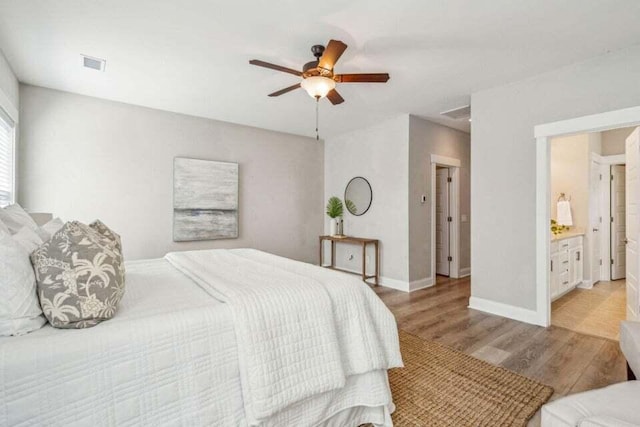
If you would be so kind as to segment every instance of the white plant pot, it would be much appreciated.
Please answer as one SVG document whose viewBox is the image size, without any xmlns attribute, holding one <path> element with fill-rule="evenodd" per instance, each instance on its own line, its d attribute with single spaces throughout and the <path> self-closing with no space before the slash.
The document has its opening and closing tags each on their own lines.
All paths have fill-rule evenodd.
<svg viewBox="0 0 640 427">
<path fill-rule="evenodd" d="M 339 219 L 337 218 L 331 218 L 330 221 L 330 235 L 333 236 L 337 235 L 338 233 L 338 223 Z"/>
</svg>

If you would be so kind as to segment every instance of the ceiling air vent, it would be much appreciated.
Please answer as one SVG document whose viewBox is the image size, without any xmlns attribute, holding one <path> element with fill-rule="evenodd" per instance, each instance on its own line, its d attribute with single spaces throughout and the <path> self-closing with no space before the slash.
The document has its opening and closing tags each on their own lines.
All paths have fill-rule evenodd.
<svg viewBox="0 0 640 427">
<path fill-rule="evenodd" d="M 455 120 L 461 120 L 465 119 L 470 120 L 471 116 L 471 109 L 470 105 L 460 107 L 456 108 L 440 113 L 440 114 Z"/>
<path fill-rule="evenodd" d="M 103 71 L 105 70 L 106 60 L 85 55 L 81 54 L 82 60 L 82 65 L 86 68 L 92 69 L 94 70 Z"/>
</svg>

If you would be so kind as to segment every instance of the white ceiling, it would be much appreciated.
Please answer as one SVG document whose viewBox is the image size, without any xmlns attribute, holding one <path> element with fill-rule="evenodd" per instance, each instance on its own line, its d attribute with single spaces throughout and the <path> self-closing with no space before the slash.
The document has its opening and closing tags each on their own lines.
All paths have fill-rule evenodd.
<svg viewBox="0 0 640 427">
<path fill-rule="evenodd" d="M 309 136 L 315 135 L 315 102 L 301 90 L 271 99 L 266 94 L 295 83 L 297 77 L 249 65 L 248 60 L 255 58 L 298 69 L 313 58 L 309 48 L 314 44 L 325 44 L 332 37 L 350 45 L 336 67 L 337 72 L 390 72 L 391 80 L 386 84 L 341 84 L 338 89 L 347 102 L 333 107 L 325 99 L 321 103 L 321 136 L 326 137 L 369 125 L 381 119 L 408 112 L 468 131 L 470 124 L 439 117 L 440 112 L 469 103 L 469 95 L 478 90 L 518 80 L 640 42 L 640 0 L 447 0 L 385 1 L 375 0 L 325 0 L 314 2 L 295 0 L 248 1 L 170 0 L 0 0 L 0 46 L 21 82 L 166 110 Z M 106 73 L 80 67 L 80 53 L 107 59 Z"/>
</svg>

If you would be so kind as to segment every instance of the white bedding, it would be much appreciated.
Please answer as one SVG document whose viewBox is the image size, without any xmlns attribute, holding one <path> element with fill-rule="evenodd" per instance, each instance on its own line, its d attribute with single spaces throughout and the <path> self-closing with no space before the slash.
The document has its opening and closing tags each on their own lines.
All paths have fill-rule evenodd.
<svg viewBox="0 0 640 427">
<path fill-rule="evenodd" d="M 233 322 L 227 305 L 213 299 L 163 260 L 127 263 L 127 289 L 117 316 L 90 329 L 78 330 L 61 330 L 47 326 L 25 336 L 0 338 L 0 426 L 31 425 L 173 425 L 180 424 L 234 426 L 244 423 L 244 408 L 237 396 L 241 395 Z"/>
<path fill-rule="evenodd" d="M 322 393 L 344 387 L 347 376 L 402 366 L 395 320 L 390 312 L 368 287 L 352 277 L 250 249 L 170 252 L 165 258 L 211 294 L 228 303 L 234 315 L 240 358 L 240 370 L 244 391 L 246 412 L 251 422 L 262 420 L 301 400 Z"/>
<path fill-rule="evenodd" d="M 48 327 L 24 336 L 0 338 L 0 425 L 195 425 L 248 426 L 239 368 L 238 345 L 231 306 L 212 297 L 164 260 L 146 260 L 127 263 L 127 290 L 116 318 L 86 330 L 58 330 Z M 358 425 L 367 422 L 391 426 L 389 414 L 393 407 L 385 369 L 377 369 L 347 376 L 344 386 L 308 397 L 252 424 L 270 426 Z"/>
</svg>

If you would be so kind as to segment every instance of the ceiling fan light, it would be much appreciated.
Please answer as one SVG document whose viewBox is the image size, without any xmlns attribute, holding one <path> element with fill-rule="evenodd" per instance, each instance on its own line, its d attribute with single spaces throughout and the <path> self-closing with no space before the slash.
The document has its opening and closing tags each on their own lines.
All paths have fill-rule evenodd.
<svg viewBox="0 0 640 427">
<path fill-rule="evenodd" d="M 311 97 L 316 98 L 322 98 L 326 97 L 328 93 L 336 87 L 336 82 L 332 79 L 327 77 L 319 76 L 312 76 L 306 78 L 301 81 L 301 86 Z"/>
</svg>

